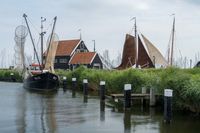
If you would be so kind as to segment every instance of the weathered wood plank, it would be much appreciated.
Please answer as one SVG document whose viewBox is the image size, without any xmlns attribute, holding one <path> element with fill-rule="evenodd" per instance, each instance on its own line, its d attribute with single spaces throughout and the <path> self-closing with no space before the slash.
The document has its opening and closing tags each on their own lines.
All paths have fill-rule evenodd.
<svg viewBox="0 0 200 133">
<path fill-rule="evenodd" d="M 147 94 L 131 94 L 132 97 L 149 97 L 151 95 Z M 111 94 L 110 96 L 118 98 L 123 98 L 124 96 L 124 94 Z"/>
</svg>

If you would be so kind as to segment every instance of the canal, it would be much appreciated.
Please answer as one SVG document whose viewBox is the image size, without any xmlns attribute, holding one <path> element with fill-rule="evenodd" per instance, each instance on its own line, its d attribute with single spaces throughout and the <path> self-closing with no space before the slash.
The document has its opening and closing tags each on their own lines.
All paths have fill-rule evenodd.
<svg viewBox="0 0 200 133">
<path fill-rule="evenodd" d="M 171 124 L 165 124 L 163 121 L 163 115 L 162 110 L 158 109 L 137 107 L 133 108 L 133 110 L 124 112 L 120 109 L 109 106 L 106 101 L 105 106 L 102 102 L 101 104 L 98 98 L 93 96 L 89 96 L 88 99 L 84 99 L 83 95 L 79 93 L 73 94 L 69 89 L 65 92 L 60 88 L 58 92 L 53 93 L 49 94 L 43 94 L 35 93 L 27 91 L 23 88 L 21 83 L 12 83 L 0 82 L 0 132 L 3 133 L 72 133 L 198 133 L 200 130 L 200 121 L 199 117 L 193 115 L 183 114 L 178 112 L 173 114 L 173 120 Z"/>
</svg>

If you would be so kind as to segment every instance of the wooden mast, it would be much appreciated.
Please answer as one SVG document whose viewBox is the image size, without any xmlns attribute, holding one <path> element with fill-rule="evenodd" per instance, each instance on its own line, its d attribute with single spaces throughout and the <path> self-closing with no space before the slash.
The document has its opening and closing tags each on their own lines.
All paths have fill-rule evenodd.
<svg viewBox="0 0 200 133">
<path fill-rule="evenodd" d="M 138 35 L 137 34 L 137 30 L 136 17 L 135 18 L 135 39 L 136 49 L 136 53 L 135 62 L 135 66 L 138 67 L 137 65 L 138 59 L 138 45 L 137 41 Z"/>
<path fill-rule="evenodd" d="M 41 65 L 39 59 L 38 53 L 37 53 L 36 49 L 32 35 L 29 27 L 27 19 L 27 15 L 25 14 L 23 14 L 23 16 L 25 20 L 29 33 L 33 47 L 36 55 L 37 60 L 41 70 L 42 71 Z"/>
<path fill-rule="evenodd" d="M 40 32 L 41 40 L 41 67 L 43 68 L 44 67 L 43 64 L 44 63 L 43 60 L 43 40 L 44 34 L 47 32 L 43 31 L 44 26 L 43 28 L 43 22 L 47 21 L 46 20 L 46 18 L 41 17 L 41 34 Z"/>
<path fill-rule="evenodd" d="M 136 50 L 135 53 L 136 53 L 135 56 L 136 54 L 135 59 L 135 65 L 137 68 L 138 55 L 138 50 L 137 37 L 137 30 L 136 17 L 134 17 L 130 20 L 134 20 L 134 25 L 135 39 Z"/>
<path fill-rule="evenodd" d="M 172 36 L 172 40 L 171 49 L 171 53 L 170 66 L 174 65 L 173 64 L 174 48 L 174 44 L 175 30 L 175 14 L 171 14 L 174 16 L 173 23 Z"/>
</svg>

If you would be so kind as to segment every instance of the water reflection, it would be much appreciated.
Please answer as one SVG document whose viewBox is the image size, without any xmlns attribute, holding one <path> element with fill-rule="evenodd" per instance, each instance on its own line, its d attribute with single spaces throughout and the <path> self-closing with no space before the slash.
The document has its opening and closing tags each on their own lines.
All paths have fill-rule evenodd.
<svg viewBox="0 0 200 133">
<path fill-rule="evenodd" d="M 16 98 L 17 111 L 17 115 L 16 125 L 20 125 L 17 128 L 18 133 L 27 133 L 31 131 L 29 130 L 33 130 L 38 132 L 47 133 L 55 133 L 56 131 L 56 119 L 54 115 L 55 110 L 54 99 L 53 97 L 56 95 L 56 92 L 52 93 L 37 93 L 29 92 L 23 89 L 21 89 L 20 92 Z M 33 117 L 33 118 L 30 122 L 31 117 Z"/>
<path fill-rule="evenodd" d="M 131 133 L 131 111 L 129 110 L 125 110 L 124 113 L 124 133 Z"/>
<path fill-rule="evenodd" d="M 89 100 L 80 93 L 76 92 L 76 97 L 72 98 L 72 91 L 68 90 L 64 93 L 62 89 L 55 93 L 51 94 L 44 94 L 32 93 L 27 91 L 23 89 L 21 84 L 0 83 L 0 108 L 1 106 L 0 115 L 1 117 L 0 122 L 0 132 L 10 132 L 27 133 L 31 132 L 42 133 L 61 133 L 65 132 L 72 133 L 112 133 L 110 132 L 119 133 L 133 133 L 131 132 L 138 133 L 178 133 L 176 132 L 186 133 L 190 132 L 191 133 L 200 131 L 200 118 L 196 116 L 191 117 L 188 114 L 174 113 L 172 123 L 168 125 L 164 123 L 163 114 L 163 109 L 135 106 L 130 110 L 124 110 L 123 106 L 112 106 L 115 105 L 107 102 L 102 102 L 98 99 L 90 97 Z"/>
<path fill-rule="evenodd" d="M 40 116 L 41 120 L 41 124 L 43 133 L 48 133 L 46 132 L 55 133 L 57 126 L 56 128 L 57 123 L 56 125 L 55 111 L 55 107 L 54 98 L 53 100 L 54 95 L 50 94 L 52 95 L 47 95 L 45 98 L 41 97 L 41 118 Z"/>
<path fill-rule="evenodd" d="M 66 92 L 67 90 L 67 88 L 65 87 L 63 87 L 63 92 Z"/>
<path fill-rule="evenodd" d="M 86 103 L 88 102 L 88 96 L 83 96 L 83 102 Z"/>
<path fill-rule="evenodd" d="M 105 101 L 100 101 L 100 121 L 105 121 Z"/>
<path fill-rule="evenodd" d="M 26 99 L 26 94 L 25 90 L 22 90 L 20 94 L 19 92 L 17 96 L 18 98 L 16 100 L 16 106 L 19 107 L 16 113 L 18 113 L 15 115 L 19 117 L 18 118 L 16 121 L 16 124 L 20 126 L 17 126 L 17 132 L 20 133 L 26 133 L 26 103 L 25 105 Z"/>
<path fill-rule="evenodd" d="M 73 88 L 72 93 L 72 98 L 75 98 L 76 96 L 76 92 Z"/>
</svg>

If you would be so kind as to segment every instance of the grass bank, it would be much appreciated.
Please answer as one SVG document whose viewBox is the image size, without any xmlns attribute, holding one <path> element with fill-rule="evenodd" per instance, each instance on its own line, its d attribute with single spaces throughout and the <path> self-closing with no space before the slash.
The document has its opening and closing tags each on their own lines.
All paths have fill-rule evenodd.
<svg viewBox="0 0 200 133">
<path fill-rule="evenodd" d="M 74 71 L 56 70 L 57 74 L 61 77 L 66 76 L 68 79 L 68 83 L 71 84 L 71 78 L 76 77 L 78 81 L 79 88 L 81 88 L 82 80 L 85 78 L 87 78 L 89 82 L 89 87 L 94 90 L 98 90 L 99 86 L 99 82 L 102 80 L 106 81 L 107 94 L 114 93 L 123 93 L 123 88 L 124 84 L 128 83 L 132 84 L 132 91 L 136 93 L 141 92 L 142 87 L 150 88 L 154 88 L 158 94 L 163 94 L 165 89 L 169 88 L 173 90 L 173 104 L 177 109 L 188 110 L 195 112 L 200 113 L 200 68 L 188 69 L 169 68 L 165 69 L 129 69 L 121 71 L 113 70 L 112 71 L 104 70 L 87 69 L 83 67 L 80 67 Z"/>
<path fill-rule="evenodd" d="M 22 78 L 21 74 L 17 71 L 16 70 L 4 69 L 0 69 L 0 81 L 9 81 L 14 82 L 12 81 L 18 82 L 22 82 Z"/>
</svg>

